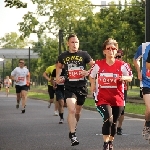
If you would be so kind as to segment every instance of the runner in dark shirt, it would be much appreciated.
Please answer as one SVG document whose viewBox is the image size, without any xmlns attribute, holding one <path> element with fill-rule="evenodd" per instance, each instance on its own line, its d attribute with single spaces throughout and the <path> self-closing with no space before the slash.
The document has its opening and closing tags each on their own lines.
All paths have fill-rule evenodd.
<svg viewBox="0 0 150 150">
<path fill-rule="evenodd" d="M 57 84 L 56 83 L 56 69 L 54 69 L 52 73 L 51 79 L 51 83 L 52 83 L 54 90 L 55 88 L 56 99 L 58 102 L 58 108 L 60 119 L 59 124 L 63 124 L 64 120 L 63 114 L 64 112 L 64 79 L 65 71 L 63 68 L 60 76 L 62 78 L 62 82 Z"/>
<path fill-rule="evenodd" d="M 59 77 L 61 72 L 62 66 L 64 66 L 65 72 L 65 80 L 64 84 L 65 88 L 65 97 L 67 105 L 68 111 L 68 122 L 70 130 L 69 135 L 70 141 L 71 139 L 71 144 L 72 146 L 80 144 L 79 143 L 78 139 L 77 141 L 76 131 L 77 121 L 78 123 L 81 113 L 82 106 L 84 103 L 85 99 L 87 96 L 87 80 L 85 76 L 88 75 L 88 71 L 86 71 L 86 64 L 89 64 L 91 67 L 94 63 L 94 62 L 90 55 L 85 51 L 78 50 L 79 46 L 79 41 L 76 35 L 69 35 L 68 40 L 68 44 L 69 50 L 62 53 L 58 58 L 58 64 L 56 68 L 56 81 L 57 83 L 61 82 L 62 79 Z"/>
</svg>

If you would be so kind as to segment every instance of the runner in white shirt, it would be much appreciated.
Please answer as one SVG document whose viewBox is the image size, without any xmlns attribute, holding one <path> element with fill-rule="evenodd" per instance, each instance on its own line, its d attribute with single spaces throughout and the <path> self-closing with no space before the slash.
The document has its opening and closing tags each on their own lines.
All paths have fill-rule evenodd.
<svg viewBox="0 0 150 150">
<path fill-rule="evenodd" d="M 9 80 L 9 76 L 5 76 L 7 77 L 4 79 L 4 84 L 6 91 L 6 96 L 8 97 L 9 92 L 9 88 L 12 83 L 10 78 Z"/>
<path fill-rule="evenodd" d="M 26 100 L 27 96 L 28 87 L 26 83 L 29 82 L 30 82 L 29 74 L 29 70 L 25 67 L 24 68 L 25 63 L 23 59 L 20 59 L 19 62 L 19 67 L 16 67 L 11 73 L 12 80 L 16 81 L 15 82 L 15 84 L 17 99 L 17 103 L 16 108 L 19 108 L 20 97 L 20 93 L 21 93 L 22 101 L 22 113 L 25 113 Z"/>
</svg>

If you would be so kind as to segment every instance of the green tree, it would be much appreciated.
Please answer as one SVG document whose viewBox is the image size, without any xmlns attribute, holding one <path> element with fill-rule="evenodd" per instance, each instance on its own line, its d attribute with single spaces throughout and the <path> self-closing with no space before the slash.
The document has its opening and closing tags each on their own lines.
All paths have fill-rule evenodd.
<svg viewBox="0 0 150 150">
<path fill-rule="evenodd" d="M 18 0 L 7 0 L 3 1 L 5 2 L 5 7 L 9 7 L 10 8 L 14 7 L 19 8 L 27 8 L 27 3 L 23 3 L 22 1 Z"/>
<path fill-rule="evenodd" d="M 124 60 L 130 63 L 133 69 L 134 74 L 135 72 L 134 68 L 132 65 L 133 56 L 137 47 L 144 41 L 144 28 L 145 30 L 144 21 L 145 23 L 144 16 L 144 9 L 142 6 L 143 2 L 137 1 L 137 3 L 138 7 L 133 5 L 133 6 L 128 7 L 125 2 L 126 7 L 123 7 L 120 5 L 116 7 L 113 4 L 113 2 L 109 4 L 112 4 L 111 6 L 100 9 L 100 12 L 98 12 L 94 15 L 89 16 L 89 14 L 84 20 L 77 22 L 77 23 L 75 31 L 79 36 L 80 40 L 86 44 L 81 44 L 81 49 L 86 50 L 90 53 L 93 58 L 93 59 L 102 58 L 103 56 L 102 49 L 102 45 L 105 40 L 111 37 L 117 40 L 119 44 L 119 48 L 124 50 Z M 135 4 L 135 1 L 131 2 Z M 132 16 L 131 14 L 130 12 L 132 12 Z"/>
<path fill-rule="evenodd" d="M 23 21 L 19 23 L 20 29 L 20 31 L 24 37 L 29 36 L 31 32 L 32 33 L 38 33 L 38 35 L 41 35 L 45 30 L 50 33 L 54 33 L 55 35 L 57 34 L 53 32 L 54 30 L 57 31 L 58 29 L 62 29 L 66 32 L 68 32 L 69 25 L 70 23 L 73 28 L 76 22 L 76 21 L 82 19 L 82 18 L 87 16 L 87 14 L 92 14 L 92 9 L 91 2 L 88 0 L 57 0 L 57 4 L 55 0 L 50 0 L 42 1 L 42 2 L 39 0 L 33 0 L 31 1 L 35 4 L 37 4 L 37 9 L 35 13 L 29 12 L 23 17 Z M 46 21 L 40 22 L 39 19 L 41 16 L 45 16 L 47 19 Z M 35 28 L 38 27 L 38 29 Z"/>
<path fill-rule="evenodd" d="M 27 39 L 22 40 L 22 38 L 21 40 L 19 36 L 16 32 L 13 32 L 5 34 L 5 36 L 1 38 L 0 39 L 0 44 L 2 48 L 25 48 L 23 47 L 27 46 L 28 42 Z"/>
<path fill-rule="evenodd" d="M 52 39 L 46 36 L 42 37 L 44 38 L 40 38 L 38 42 L 34 43 L 33 44 L 33 50 L 38 53 L 39 53 L 40 58 L 39 58 L 35 68 L 35 71 L 34 72 L 36 76 L 41 75 L 42 75 L 45 70 L 48 66 L 53 65 L 55 63 L 58 56 L 58 43 L 57 39 Z"/>
</svg>

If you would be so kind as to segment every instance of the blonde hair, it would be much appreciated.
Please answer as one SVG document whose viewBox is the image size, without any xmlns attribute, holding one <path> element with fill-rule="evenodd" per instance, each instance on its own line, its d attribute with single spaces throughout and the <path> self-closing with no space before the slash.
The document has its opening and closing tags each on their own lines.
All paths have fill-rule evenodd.
<svg viewBox="0 0 150 150">
<path fill-rule="evenodd" d="M 106 49 L 106 45 L 108 45 L 113 44 L 118 50 L 118 42 L 115 40 L 111 38 L 109 38 L 106 40 L 105 41 L 103 44 L 103 47 L 102 47 L 104 51 Z"/>
</svg>

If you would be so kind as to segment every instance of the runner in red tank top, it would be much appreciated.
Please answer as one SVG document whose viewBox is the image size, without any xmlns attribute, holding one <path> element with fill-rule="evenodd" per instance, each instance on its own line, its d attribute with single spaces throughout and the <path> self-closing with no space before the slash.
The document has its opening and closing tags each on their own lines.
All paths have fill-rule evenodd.
<svg viewBox="0 0 150 150">
<path fill-rule="evenodd" d="M 121 113 L 124 108 L 124 82 L 126 81 L 130 82 L 132 79 L 131 70 L 129 66 L 125 62 L 118 60 L 114 59 L 117 52 L 118 47 L 118 43 L 114 40 L 113 39 L 109 39 L 104 42 L 103 47 L 103 53 L 106 57 L 106 59 L 96 61 L 91 70 L 89 80 L 90 78 L 91 88 L 91 92 L 93 92 L 95 97 L 95 101 L 97 106 L 97 110 L 101 115 L 103 118 L 103 124 L 102 131 L 104 143 L 103 148 L 103 150 L 113 150 L 113 145 L 112 143 L 114 139 L 114 137 L 116 133 L 116 124 L 119 117 Z"/>
</svg>

